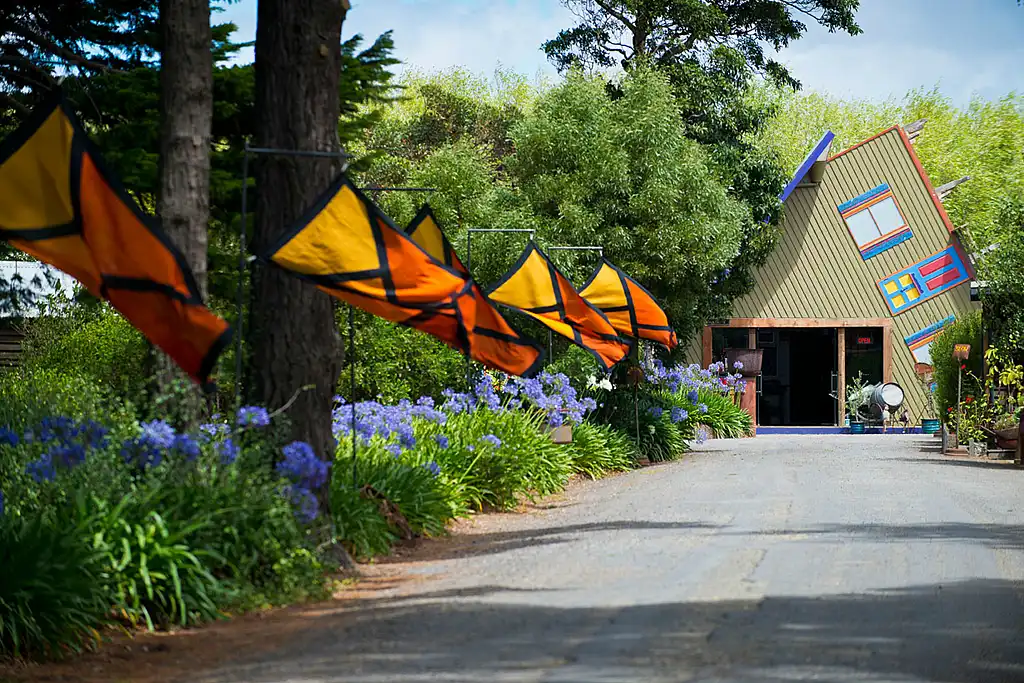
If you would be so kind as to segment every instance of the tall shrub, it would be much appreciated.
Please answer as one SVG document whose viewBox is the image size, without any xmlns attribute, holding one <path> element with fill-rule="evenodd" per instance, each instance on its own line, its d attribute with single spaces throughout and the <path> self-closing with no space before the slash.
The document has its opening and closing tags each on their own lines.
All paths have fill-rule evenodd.
<svg viewBox="0 0 1024 683">
<path fill-rule="evenodd" d="M 963 375 L 964 393 L 977 392 L 981 389 L 977 379 L 982 376 L 982 320 L 981 313 L 976 311 L 948 325 L 932 343 L 930 349 L 935 381 L 937 385 L 935 393 L 936 408 L 941 419 L 948 421 L 949 409 L 957 405 L 958 374 L 961 362 L 952 358 L 954 344 L 971 344 L 970 358 L 964 363 L 965 369 Z"/>
</svg>

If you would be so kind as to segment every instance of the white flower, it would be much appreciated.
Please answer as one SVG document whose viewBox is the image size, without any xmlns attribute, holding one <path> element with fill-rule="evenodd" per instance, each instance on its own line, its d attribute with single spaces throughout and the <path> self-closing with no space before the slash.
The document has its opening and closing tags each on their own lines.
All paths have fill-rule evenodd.
<svg viewBox="0 0 1024 683">
<path fill-rule="evenodd" d="M 610 392 L 613 388 L 611 381 L 607 378 L 603 378 L 598 385 L 602 389 Z"/>
</svg>

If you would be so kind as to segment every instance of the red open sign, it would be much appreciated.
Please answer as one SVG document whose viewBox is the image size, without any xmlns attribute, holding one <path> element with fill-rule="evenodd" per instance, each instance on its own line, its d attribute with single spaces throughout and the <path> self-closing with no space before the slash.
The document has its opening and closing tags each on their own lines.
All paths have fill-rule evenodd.
<svg viewBox="0 0 1024 683">
<path fill-rule="evenodd" d="M 865 337 L 858 337 L 857 339 L 857 343 L 863 345 L 871 344 L 872 343 L 872 339 L 869 335 Z"/>
</svg>

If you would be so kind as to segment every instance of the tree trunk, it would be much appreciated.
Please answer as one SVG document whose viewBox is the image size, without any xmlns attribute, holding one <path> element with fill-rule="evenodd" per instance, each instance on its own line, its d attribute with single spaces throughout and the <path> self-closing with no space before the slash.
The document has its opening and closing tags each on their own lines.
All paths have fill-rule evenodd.
<svg viewBox="0 0 1024 683">
<path fill-rule="evenodd" d="M 209 217 L 210 173 L 210 153 L 213 106 L 213 71 L 209 0 L 160 0 L 160 21 L 162 37 L 161 68 L 161 109 L 162 117 L 160 171 L 158 209 L 164 229 L 172 241 L 183 253 L 202 295 L 207 295 L 207 233 Z M 173 386 L 177 383 L 186 385 L 183 409 L 186 421 L 192 421 L 202 406 L 201 392 L 164 354 L 156 350 L 157 392 L 163 399 L 174 394 Z"/>
<path fill-rule="evenodd" d="M 207 295 L 207 230 L 209 218 L 210 152 L 213 108 L 212 43 L 209 0 L 160 0 L 160 12 L 163 46 L 161 56 L 162 116 L 161 165 L 159 207 L 163 227 L 178 248 L 182 250 L 203 296 Z"/>
<path fill-rule="evenodd" d="M 341 64 L 341 29 L 348 6 L 344 0 L 259 0 L 256 39 L 256 146 L 278 149 L 328 151 L 338 150 L 339 84 Z M 279 408 L 301 389 L 298 399 L 288 411 L 294 438 L 308 442 L 322 459 L 332 461 L 334 453 L 331 413 L 335 387 L 340 367 L 340 341 L 334 317 L 333 300 L 310 285 L 270 265 L 255 268 L 251 314 L 252 348 L 250 373 L 256 398 L 271 408 Z M 257 159 L 256 174 L 257 195 L 253 250 L 258 254 L 297 221 L 327 187 L 339 168 L 335 159 L 265 154 Z"/>
</svg>

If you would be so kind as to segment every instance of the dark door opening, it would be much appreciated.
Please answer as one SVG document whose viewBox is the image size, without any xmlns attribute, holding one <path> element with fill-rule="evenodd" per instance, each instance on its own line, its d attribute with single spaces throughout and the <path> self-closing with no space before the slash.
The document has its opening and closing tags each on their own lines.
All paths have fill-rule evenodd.
<svg viewBox="0 0 1024 683">
<path fill-rule="evenodd" d="M 877 384 L 883 382 L 883 333 L 882 328 L 848 328 L 845 333 L 846 337 L 845 363 L 845 373 L 848 383 L 855 379 L 860 372 L 864 381 L 870 384 Z"/>
<path fill-rule="evenodd" d="M 837 331 L 833 328 L 795 328 L 791 329 L 758 329 L 758 348 L 764 349 L 762 364 L 761 390 L 758 403 L 759 424 L 789 426 L 821 426 L 837 424 L 837 400 L 834 396 L 838 362 Z"/>
</svg>

